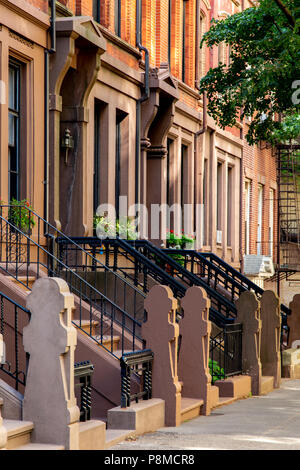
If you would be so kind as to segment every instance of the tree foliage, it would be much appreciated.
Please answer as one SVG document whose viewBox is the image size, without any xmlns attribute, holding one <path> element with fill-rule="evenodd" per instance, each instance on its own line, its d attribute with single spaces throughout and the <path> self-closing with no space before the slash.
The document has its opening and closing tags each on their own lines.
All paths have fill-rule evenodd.
<svg viewBox="0 0 300 470">
<path fill-rule="evenodd" d="M 234 126 L 240 117 L 251 116 L 252 118 L 246 138 L 250 144 L 263 140 L 275 143 L 297 138 L 300 134 L 300 5 L 299 0 L 262 0 L 259 4 L 221 20 L 213 20 L 210 29 L 204 36 L 200 47 L 213 47 L 223 43 L 229 45 L 230 55 L 229 65 L 219 63 L 217 68 L 211 68 L 200 83 L 200 93 L 206 93 L 208 100 L 208 112 L 222 128 Z"/>
</svg>

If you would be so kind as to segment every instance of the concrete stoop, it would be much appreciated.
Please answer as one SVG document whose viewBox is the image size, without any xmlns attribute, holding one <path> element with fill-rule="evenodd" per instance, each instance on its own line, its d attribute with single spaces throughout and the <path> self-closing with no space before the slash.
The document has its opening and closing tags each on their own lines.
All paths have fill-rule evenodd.
<svg viewBox="0 0 300 470">
<path fill-rule="evenodd" d="M 107 427 L 108 431 L 115 430 L 134 431 L 137 436 L 145 433 L 152 432 L 164 426 L 165 422 L 165 401 L 157 398 L 151 398 L 153 399 L 139 401 L 138 403 L 131 403 L 131 406 L 127 408 L 116 407 L 108 411 L 107 416 Z"/>
<path fill-rule="evenodd" d="M 104 421 L 96 420 L 89 420 L 91 421 L 82 422 L 80 423 L 79 434 L 79 450 L 104 450 L 115 445 L 129 437 L 137 434 L 134 430 L 118 429 L 106 429 L 106 424 Z"/>
<path fill-rule="evenodd" d="M 50 444 L 38 443 L 31 443 L 31 435 L 34 428 L 34 424 L 29 421 L 24 421 L 16 419 L 3 419 L 2 425 L 3 425 L 6 431 L 7 435 L 7 442 L 4 450 L 64 450 L 64 446 Z M 1 413 L 4 399 L 0 398 L 0 417 Z"/>
<path fill-rule="evenodd" d="M 107 414 L 107 430 L 105 422 L 98 420 L 92 420 L 80 424 L 80 450 L 103 450 L 111 447 L 128 438 L 147 433 L 154 432 L 158 429 L 164 427 L 165 421 L 165 404 L 163 400 L 159 399 L 152 399 L 133 403 L 127 408 L 116 407 L 109 410 Z"/>
<path fill-rule="evenodd" d="M 282 374 L 281 374 L 283 378 L 298 379 L 300 379 L 300 349 L 298 348 L 291 348 L 284 350 L 282 353 L 282 365 L 281 370 Z"/>
<path fill-rule="evenodd" d="M 247 375 L 234 376 L 234 377 L 223 380 L 216 381 L 215 384 L 218 387 L 219 391 L 220 400 L 218 405 L 231 403 L 233 401 L 241 399 L 251 397 L 251 377 Z M 274 387 L 274 376 L 261 376 L 261 386 L 260 395 L 265 395 L 273 391 Z"/>
<path fill-rule="evenodd" d="M 274 387 L 274 377 L 272 376 L 262 376 L 261 381 L 261 390 L 260 395 L 265 395 L 273 391 Z"/>
<path fill-rule="evenodd" d="M 219 392 L 219 404 L 225 404 L 230 403 L 235 400 L 249 397 L 251 393 L 251 377 L 247 375 L 240 375 L 221 380 L 216 381 L 214 385 L 218 388 Z"/>
<path fill-rule="evenodd" d="M 193 419 L 201 415 L 201 408 L 204 404 L 204 400 L 200 399 L 196 399 L 192 398 L 182 397 L 181 400 L 181 424 L 185 421 Z"/>
<path fill-rule="evenodd" d="M 117 407 L 109 410 L 108 416 L 107 429 L 105 421 L 93 420 L 79 423 L 79 450 L 104 450 L 109 448 L 128 438 L 154 431 L 165 426 L 165 410 L 164 401 L 159 399 L 151 399 L 133 404 L 128 408 L 124 408 Z M 31 442 L 31 435 L 34 428 L 34 423 L 20 420 L 3 419 L 3 424 L 7 433 L 7 439 L 6 450 L 64 450 L 64 446 L 52 444 L 36 443 Z M 2 407 L 3 401 L 1 398 L 0 403 L 0 407 Z"/>
</svg>

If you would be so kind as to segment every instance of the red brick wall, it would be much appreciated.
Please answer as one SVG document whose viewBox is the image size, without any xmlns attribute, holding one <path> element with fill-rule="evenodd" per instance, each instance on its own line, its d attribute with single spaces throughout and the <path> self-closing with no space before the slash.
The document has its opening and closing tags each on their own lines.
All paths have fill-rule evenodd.
<svg viewBox="0 0 300 470">
<path fill-rule="evenodd" d="M 168 62 L 168 2 L 165 0 L 157 0 L 156 5 L 156 34 L 155 38 L 156 40 L 155 61 L 157 67 L 163 62 Z"/>
<path fill-rule="evenodd" d="M 48 0 L 26 0 L 26 2 L 34 6 L 38 9 L 44 12 L 47 12 L 48 10 Z"/>
<path fill-rule="evenodd" d="M 250 223 L 250 254 L 257 254 L 257 233 L 258 211 L 258 185 L 263 184 L 263 202 L 262 225 L 262 254 L 269 255 L 269 225 L 270 203 L 270 189 L 273 188 L 276 181 L 276 160 L 272 153 L 272 149 L 266 147 L 264 142 L 261 147 L 251 147 L 245 142 L 243 154 L 244 178 L 244 183 L 246 178 L 251 181 Z M 275 229 L 277 222 L 277 217 L 276 202 L 277 194 L 275 190 L 273 212 L 274 210 L 274 228 L 273 237 L 274 243 L 273 260 L 276 260 L 276 253 L 277 233 Z M 243 253 L 245 249 L 245 234 L 243 225 Z M 245 196 L 243 199 L 243 221 L 245 216 Z"/>
<path fill-rule="evenodd" d="M 270 149 L 262 149 L 250 146 L 245 142 L 243 154 L 244 170 L 244 179 L 248 176 L 252 183 L 251 208 L 250 253 L 255 254 L 257 250 L 257 208 L 258 186 L 259 182 L 263 183 L 264 187 L 262 242 L 262 252 L 268 255 L 269 199 L 270 182 L 276 183 L 276 165 L 275 160 Z M 151 67 L 158 67 L 162 63 L 168 61 L 168 0 L 142 0 L 142 44 L 149 49 Z M 171 22 L 171 72 L 178 80 L 182 80 L 182 68 L 183 0 L 171 0 L 172 15 Z M 195 89 L 195 64 L 196 40 L 195 30 L 196 24 L 196 0 L 187 0 L 185 29 L 186 37 L 185 62 L 185 83 Z M 121 0 L 121 38 L 133 46 L 136 44 L 136 0 Z M 210 0 L 210 10 L 204 2 L 200 2 L 201 13 L 204 18 L 207 31 L 212 18 L 225 18 L 226 14 L 231 14 L 241 9 L 230 0 Z M 114 17 L 115 13 L 114 0 L 99 0 L 101 24 L 109 30 L 114 33 Z M 125 63 L 132 68 L 139 69 L 139 60 L 128 51 L 123 50 L 112 43 L 107 41 L 107 52 Z M 92 0 L 61 0 L 78 15 L 92 15 Z M 206 69 L 218 65 L 218 48 L 213 48 L 205 53 Z M 200 103 L 192 96 L 180 90 L 180 99 L 193 108 L 198 109 Z M 240 137 L 240 127 L 226 128 L 229 133 L 238 138 Z M 225 46 L 223 53 L 223 59 L 228 62 L 228 51 Z M 45 3 L 40 0 L 28 0 L 32 3 Z M 276 226 L 276 211 L 274 207 L 274 226 Z M 243 223 L 243 252 L 245 238 L 244 227 Z M 245 200 L 243 200 L 243 220 L 244 216 Z M 276 233 L 274 233 L 274 244 L 276 241 Z"/>
<path fill-rule="evenodd" d="M 76 15 L 79 16 L 92 16 L 93 12 L 93 5 L 91 0 L 76 0 Z"/>
</svg>

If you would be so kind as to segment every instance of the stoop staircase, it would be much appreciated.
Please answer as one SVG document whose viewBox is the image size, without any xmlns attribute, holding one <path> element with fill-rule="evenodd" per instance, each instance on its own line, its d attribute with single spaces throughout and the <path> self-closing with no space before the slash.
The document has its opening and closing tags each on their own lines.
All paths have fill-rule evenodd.
<svg viewBox="0 0 300 470">
<path fill-rule="evenodd" d="M 1 206 L 0 213 L 1 256 L 0 263 L 0 281 L 3 292 L 25 307 L 27 295 L 36 279 L 45 276 L 61 277 L 66 280 L 75 298 L 75 309 L 73 321 L 79 332 L 75 361 L 82 361 L 88 357 L 95 367 L 93 386 L 94 415 L 105 422 L 107 410 L 120 404 L 120 365 L 119 360 L 125 352 L 142 350 L 144 345 L 141 335 L 141 325 L 144 320 L 144 299 L 151 286 L 157 283 L 167 285 L 171 288 L 175 297 L 179 299 L 184 296 L 187 288 L 193 285 L 198 285 L 204 288 L 211 300 L 210 318 L 219 330 L 226 330 L 234 323 L 236 312 L 234 301 L 243 291 L 252 289 L 259 295 L 258 287 L 242 275 L 213 254 L 200 254 L 192 250 L 176 250 L 176 254 L 181 256 L 180 262 L 174 258 L 174 250 L 161 250 L 145 240 L 130 242 L 121 239 L 101 241 L 96 237 L 72 238 L 66 236 L 31 210 L 26 208 L 30 217 L 35 223 L 32 233 L 15 224 L 11 216 L 11 206 Z M 192 403 L 184 399 L 182 406 L 182 420 L 190 419 L 194 414 L 198 415 L 202 403 Z M 115 444 L 118 439 L 124 439 L 124 433 L 119 430 L 107 430 L 107 446 Z M 231 401 L 231 397 L 219 397 L 215 401 L 215 406 Z M 18 375 L 11 378 L 22 388 Z M 87 436 L 92 426 L 91 422 L 85 425 Z M 281 310 L 285 316 L 290 311 L 283 305 Z M 235 364 L 235 373 L 242 372 Z M 179 318 L 182 313 L 178 310 Z"/>
<path fill-rule="evenodd" d="M 244 291 L 253 291 L 260 298 L 264 290 L 223 260 L 213 253 L 204 253 L 193 250 L 163 249 L 158 248 L 147 240 L 139 240 L 131 241 L 120 239 L 112 239 L 100 240 L 96 237 L 70 237 L 71 241 L 57 237 L 61 257 L 67 259 L 70 248 L 70 243 L 74 243 L 104 262 L 107 267 L 127 280 L 144 292 L 148 292 L 154 283 L 158 283 L 169 286 L 177 299 L 183 297 L 187 288 L 194 285 L 203 287 L 211 300 L 210 320 L 221 328 L 226 324 L 232 324 L 236 317 L 236 308 L 234 303 Z M 284 324 L 286 323 L 286 316 L 290 314 L 290 309 L 281 303 L 281 311 Z M 75 264 L 71 268 L 76 269 Z"/>
<path fill-rule="evenodd" d="M 97 420 L 89 420 L 91 421 L 81 422 L 80 425 L 79 436 L 80 450 L 102 450 L 107 449 L 130 437 L 134 434 L 132 430 L 116 429 L 106 429 L 105 423 Z M 65 450 L 64 446 L 52 444 L 32 442 L 32 433 L 34 429 L 34 422 L 12 419 L 6 419 L 4 418 L 2 423 L 7 432 L 7 441 L 6 450 L 27 450 L 31 451 L 36 450 L 42 451 L 41 450 L 53 451 Z M 3 399 L 0 397 L 0 417 L 1 415 L 1 409 L 3 405 Z"/>
<path fill-rule="evenodd" d="M 14 419 L 3 419 L 3 424 L 7 432 L 7 442 L 6 449 L 9 450 L 64 450 L 63 446 L 54 445 L 50 444 L 34 443 L 31 442 L 31 434 L 34 428 L 34 424 L 32 422 Z M 3 400 L 0 396 L 0 417 L 2 414 Z"/>
</svg>

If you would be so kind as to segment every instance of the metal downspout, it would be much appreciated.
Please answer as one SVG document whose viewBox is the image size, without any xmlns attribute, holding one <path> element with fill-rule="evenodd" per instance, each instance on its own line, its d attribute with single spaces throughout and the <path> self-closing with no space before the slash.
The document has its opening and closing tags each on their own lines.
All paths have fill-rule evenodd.
<svg viewBox="0 0 300 470">
<path fill-rule="evenodd" d="M 140 173 L 141 161 L 140 163 L 141 155 L 140 137 L 141 129 L 141 104 L 148 99 L 150 95 L 149 82 L 149 53 L 148 49 L 141 44 L 141 0 L 137 0 L 136 5 L 136 45 L 140 51 L 145 52 L 145 73 L 144 86 L 145 90 L 141 97 L 137 100 L 136 105 L 136 158 L 135 162 L 136 166 L 135 173 L 135 203 L 139 205 L 140 199 Z"/>
<path fill-rule="evenodd" d="M 50 30 L 50 45 L 52 46 L 44 51 L 44 219 L 48 220 L 48 216 L 49 206 L 48 208 L 49 196 L 48 192 L 49 190 L 49 123 L 49 55 L 55 53 L 56 53 L 56 29 L 55 25 L 56 17 L 56 0 L 51 0 Z"/>
<path fill-rule="evenodd" d="M 199 50 L 200 34 L 199 30 L 200 24 L 200 0 L 196 0 L 196 36 L 195 59 L 195 88 L 199 91 L 199 68 L 198 64 L 199 60 Z M 195 174 L 197 177 L 197 151 L 196 149 L 198 136 L 204 134 L 207 130 L 207 98 L 205 93 L 203 93 L 203 107 L 202 124 L 202 128 L 194 134 L 194 166 Z M 194 190 L 194 228 L 196 228 L 196 213 L 197 195 Z"/>
</svg>

